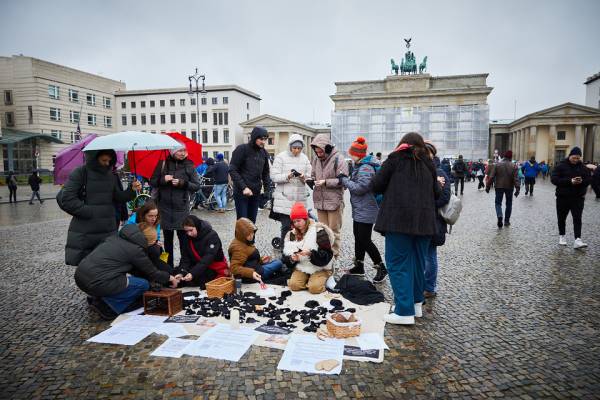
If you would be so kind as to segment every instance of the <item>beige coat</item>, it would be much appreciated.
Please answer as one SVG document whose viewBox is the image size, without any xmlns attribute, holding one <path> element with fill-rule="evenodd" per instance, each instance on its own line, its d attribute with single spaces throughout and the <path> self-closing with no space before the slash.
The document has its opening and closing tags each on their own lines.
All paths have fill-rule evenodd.
<svg viewBox="0 0 600 400">
<path fill-rule="evenodd" d="M 330 151 L 323 160 L 316 157 L 312 160 L 312 176 L 315 181 L 325 180 L 324 186 L 314 188 L 313 198 L 315 209 L 320 210 L 333 211 L 338 209 L 343 202 L 343 197 L 344 187 L 340 185 L 337 176 L 341 174 L 349 176 L 348 165 L 343 156 L 333 145 L 327 134 L 319 134 L 313 140 L 311 144 L 311 148 L 319 147 L 325 151 L 328 147 Z"/>
</svg>

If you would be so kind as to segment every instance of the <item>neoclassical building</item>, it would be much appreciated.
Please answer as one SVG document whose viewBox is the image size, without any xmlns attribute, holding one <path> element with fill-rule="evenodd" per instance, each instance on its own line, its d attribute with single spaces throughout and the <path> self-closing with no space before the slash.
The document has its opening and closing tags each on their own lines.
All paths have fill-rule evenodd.
<svg viewBox="0 0 600 400">
<path fill-rule="evenodd" d="M 600 161 L 600 109 L 585 106 L 569 102 L 529 114 L 511 122 L 491 121 L 490 126 L 490 140 L 489 157 L 492 157 L 495 151 L 501 153 L 509 149 L 513 151 L 513 159 L 520 160 L 525 160 L 535 155 L 536 160 L 554 164 L 564 158 L 573 146 L 577 145 L 582 149 L 584 161 Z"/>
</svg>

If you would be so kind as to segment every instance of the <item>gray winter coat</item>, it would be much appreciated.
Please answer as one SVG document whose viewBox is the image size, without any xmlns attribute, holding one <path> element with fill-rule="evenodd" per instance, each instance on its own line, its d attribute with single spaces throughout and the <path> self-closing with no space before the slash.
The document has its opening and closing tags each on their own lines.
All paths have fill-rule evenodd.
<svg viewBox="0 0 600 400">
<path fill-rule="evenodd" d="M 198 174 L 191 160 L 185 159 L 181 161 L 177 160 L 172 157 L 168 157 L 163 166 L 163 161 L 159 162 L 150 180 L 151 187 L 158 188 L 158 196 L 157 201 L 161 219 L 161 227 L 166 230 L 181 230 L 183 221 L 190 213 L 190 196 L 200 189 L 200 184 Z M 164 175 L 170 175 L 180 180 L 179 186 L 173 186 L 171 182 L 165 182 Z"/>
<path fill-rule="evenodd" d="M 129 188 L 122 191 L 117 176 L 111 172 L 116 160 L 116 153 L 113 152 L 113 159 L 109 167 L 101 167 L 96 158 L 97 151 L 86 152 L 86 164 L 73 170 L 60 193 L 62 197 L 61 202 L 63 210 L 73 216 L 69 226 L 65 254 L 65 260 L 66 264 L 75 266 L 108 236 L 116 234 L 117 228 L 115 203 L 122 203 L 132 200 L 135 196 L 135 192 Z"/>
<path fill-rule="evenodd" d="M 313 193 L 313 199 L 314 205 L 317 210 L 335 211 L 343 204 L 344 187 L 339 184 L 338 176 L 341 174 L 348 176 L 348 166 L 343 157 L 333 145 L 327 134 L 318 134 L 311 142 L 311 148 L 318 147 L 325 151 L 326 155 L 324 159 L 320 159 L 316 156 L 312 161 L 312 178 L 316 181 L 325 180 L 325 185 L 320 187 L 315 187 Z"/>
<path fill-rule="evenodd" d="M 357 222 L 371 224 L 375 224 L 379 209 L 375 196 L 371 190 L 371 182 L 375 173 L 375 168 L 372 164 L 371 156 L 367 156 L 358 163 L 353 170 L 350 178 L 344 177 L 342 180 L 343 185 L 349 190 L 351 196 L 350 199 L 352 207 L 352 219 Z"/>
<path fill-rule="evenodd" d="M 167 272 L 158 270 L 148 257 L 146 252 L 147 241 L 137 224 L 130 224 L 123 227 L 119 234 L 109 237 L 81 261 L 75 272 L 75 282 L 80 289 L 91 296 L 101 297 L 115 295 L 126 289 L 128 281 L 126 273 L 133 273 L 150 281 L 156 281 L 164 284 L 168 283 L 170 277 Z"/>
</svg>

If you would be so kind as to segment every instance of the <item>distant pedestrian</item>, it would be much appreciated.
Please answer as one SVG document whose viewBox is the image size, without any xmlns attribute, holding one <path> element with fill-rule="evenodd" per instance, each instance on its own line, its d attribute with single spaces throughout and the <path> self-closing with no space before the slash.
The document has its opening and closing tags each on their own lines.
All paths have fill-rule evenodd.
<svg viewBox="0 0 600 400">
<path fill-rule="evenodd" d="M 584 203 L 587 187 L 591 182 L 590 172 L 581 161 L 582 152 L 579 147 L 573 147 L 567 158 L 559 162 L 555 167 L 552 173 L 551 181 L 556 187 L 556 204 L 559 234 L 559 245 L 567 245 L 566 234 L 566 219 L 570 211 L 573 219 L 574 233 L 575 240 L 574 243 L 574 249 L 582 248 L 588 245 L 581 240 L 582 222 L 582 216 L 584 207 Z"/>
<path fill-rule="evenodd" d="M 540 164 L 543 180 L 546 180 L 549 170 L 549 168 L 548 164 L 544 161 L 543 160 Z"/>
<path fill-rule="evenodd" d="M 225 212 L 227 205 L 227 191 L 229 180 L 229 167 L 227 163 L 224 159 L 223 153 L 218 153 L 216 157 L 216 162 L 209 169 L 208 174 L 213 175 L 213 191 L 217 204 L 217 212 Z"/>
<path fill-rule="evenodd" d="M 518 168 L 517 172 L 519 181 L 520 182 L 520 186 L 523 187 L 525 186 L 525 176 L 521 165 L 519 165 Z"/>
<path fill-rule="evenodd" d="M 382 161 L 383 162 L 382 158 L 382 154 L 381 152 L 377 152 L 375 156 L 374 162 L 375 162 L 381 165 Z"/>
<path fill-rule="evenodd" d="M 464 190 L 464 186 L 465 174 L 468 173 L 467 168 L 462 155 L 459 155 L 457 160 L 454 163 L 452 170 L 454 175 L 455 195 L 458 196 L 458 186 L 460 182 L 460 195 L 463 195 Z"/>
<path fill-rule="evenodd" d="M 505 226 L 510 226 L 510 219 L 512 211 L 512 196 L 514 191 L 514 197 L 518 197 L 520 190 L 520 183 L 518 177 L 518 168 L 512 162 L 512 151 L 509 150 L 505 152 L 503 160 L 493 165 L 488 175 L 488 180 L 486 184 L 486 192 L 489 193 L 493 181 L 495 188 L 495 206 L 497 218 L 497 225 L 499 229 Z M 503 197 L 507 198 L 506 199 L 504 218 L 504 223 L 503 220 L 502 205 Z"/>
<path fill-rule="evenodd" d="M 39 191 L 40 191 L 40 185 L 42 181 L 37 170 L 34 170 L 28 179 L 28 182 L 32 191 L 32 192 L 29 203 L 31 206 L 33 203 L 34 198 L 37 197 L 37 198 L 41 205 L 44 201 L 41 199 Z"/>
<path fill-rule="evenodd" d="M 536 180 L 537 175 L 540 173 L 541 169 L 539 165 L 536 161 L 533 155 L 530 160 L 525 162 L 521 168 L 525 177 L 525 195 L 530 194 L 528 195 L 533 196 L 533 191 Z"/>
<path fill-rule="evenodd" d="M 484 179 L 485 172 L 485 168 L 482 160 L 480 159 L 476 165 L 475 170 L 475 174 L 478 180 L 478 190 L 481 190 L 485 188 Z"/>
<path fill-rule="evenodd" d="M 593 173 L 591 185 L 594 192 L 595 192 L 596 198 L 598 200 L 600 200 L 600 168 L 596 165 L 591 164 L 587 166 L 589 167 L 588 168 L 594 171 Z"/>
<path fill-rule="evenodd" d="M 7 184 L 9 191 L 9 203 L 16 203 L 17 201 L 16 197 L 17 187 L 17 182 L 16 177 L 14 171 L 9 171 L 9 173 L 6 179 Z"/>
</svg>

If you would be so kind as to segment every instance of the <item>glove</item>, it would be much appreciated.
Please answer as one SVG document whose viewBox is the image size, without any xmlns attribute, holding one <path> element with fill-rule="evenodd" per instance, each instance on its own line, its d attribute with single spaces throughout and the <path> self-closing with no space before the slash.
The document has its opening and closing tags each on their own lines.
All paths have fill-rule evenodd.
<svg viewBox="0 0 600 400">
<path fill-rule="evenodd" d="M 339 174 L 339 175 L 335 177 L 338 179 L 338 182 L 340 186 L 343 186 L 343 179 L 348 177 L 346 176 L 348 175 L 343 174 Z"/>
<path fill-rule="evenodd" d="M 488 187 L 485 189 L 486 193 L 489 193 L 490 191 L 490 187 Z"/>
<path fill-rule="evenodd" d="M 515 198 L 517 198 L 519 196 L 520 190 L 521 189 L 517 189 L 514 194 Z"/>
</svg>

